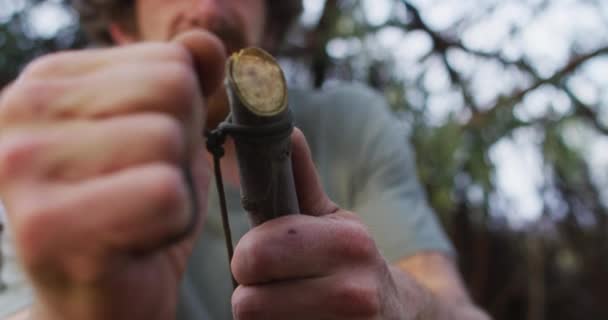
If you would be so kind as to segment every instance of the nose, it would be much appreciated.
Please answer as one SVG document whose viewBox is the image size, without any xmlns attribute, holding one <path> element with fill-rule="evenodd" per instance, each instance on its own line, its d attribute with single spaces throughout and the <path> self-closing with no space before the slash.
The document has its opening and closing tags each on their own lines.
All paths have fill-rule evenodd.
<svg viewBox="0 0 608 320">
<path fill-rule="evenodd" d="M 224 7 L 223 0 L 193 0 L 191 10 L 190 12 L 191 16 L 196 23 L 201 25 L 201 26 L 213 29 L 214 26 L 218 23 L 220 19 L 223 14 Z"/>
</svg>

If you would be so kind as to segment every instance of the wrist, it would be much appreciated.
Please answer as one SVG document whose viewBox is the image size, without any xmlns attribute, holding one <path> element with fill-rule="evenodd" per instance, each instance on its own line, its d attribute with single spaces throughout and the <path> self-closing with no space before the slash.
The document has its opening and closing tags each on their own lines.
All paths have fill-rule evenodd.
<svg viewBox="0 0 608 320">
<path fill-rule="evenodd" d="M 440 304 L 437 297 L 427 288 L 422 286 L 411 276 L 397 267 L 390 266 L 391 276 L 395 285 L 396 292 L 394 302 L 392 303 L 393 307 L 389 307 L 391 310 L 387 319 L 406 320 L 426 320 L 441 319 L 440 314 Z"/>
<path fill-rule="evenodd" d="M 490 320 L 491 318 L 484 312 L 480 309 L 475 307 L 466 297 L 460 297 L 460 299 L 443 295 L 439 295 L 421 284 L 413 277 L 397 267 L 391 267 L 391 273 L 398 293 L 395 305 L 400 306 L 391 313 L 384 319 L 413 320 L 430 320 L 453 319 L 482 320 Z"/>
</svg>

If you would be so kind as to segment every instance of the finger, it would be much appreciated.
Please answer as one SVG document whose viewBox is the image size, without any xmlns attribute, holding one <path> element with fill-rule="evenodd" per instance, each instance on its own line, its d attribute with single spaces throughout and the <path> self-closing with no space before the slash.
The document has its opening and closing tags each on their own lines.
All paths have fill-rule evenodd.
<svg viewBox="0 0 608 320">
<path fill-rule="evenodd" d="M 143 84 L 158 80 L 161 88 L 154 86 L 146 93 L 153 97 L 155 93 L 167 93 L 162 88 L 163 78 L 168 76 L 170 85 L 172 80 L 182 84 L 186 83 L 197 87 L 200 80 L 203 95 L 212 95 L 220 85 L 223 77 L 225 56 L 225 49 L 220 40 L 210 33 L 201 31 L 183 33 L 172 43 L 149 43 L 110 49 L 74 51 L 46 56 L 37 60 L 26 68 L 17 81 L 18 86 L 8 94 L 10 98 L 4 98 L 2 114 L 7 114 L 6 110 L 19 114 L 44 118 L 45 114 L 53 110 L 51 102 L 59 97 L 66 97 L 79 102 L 82 97 L 93 96 L 93 101 L 110 97 L 124 99 L 124 95 L 115 95 L 114 92 L 132 92 L 137 88 L 147 88 Z M 123 70 L 123 72 L 108 73 L 115 76 L 109 79 L 111 86 L 104 85 L 100 87 L 95 83 L 85 86 L 81 81 L 85 78 L 97 79 L 93 75 L 108 69 Z M 159 75 L 153 76 L 145 71 L 157 65 L 168 65 L 174 65 L 173 70 L 166 70 Z M 61 114 L 79 114 L 78 110 L 58 108 Z M 189 73 L 196 74 L 195 83 L 191 83 Z M 104 114 L 111 114 L 113 110 L 104 109 Z M 87 110 L 86 105 L 76 105 Z"/>
<path fill-rule="evenodd" d="M 202 30 L 194 30 L 181 33 L 172 41 L 181 45 L 190 53 L 197 80 L 200 87 L 200 92 L 204 98 L 211 98 L 221 86 L 224 76 L 226 56 L 225 46 L 218 37 L 209 32 Z M 191 145 L 196 146 L 202 143 L 202 136 L 203 128 L 206 122 L 207 113 L 207 109 L 195 108 L 190 118 L 192 122 L 189 132 L 189 135 L 194 143 Z M 197 102 L 197 104 L 202 104 L 202 102 Z"/>
<path fill-rule="evenodd" d="M 47 55 L 35 60 L 28 64 L 20 75 L 17 81 L 22 81 L 26 79 L 55 80 L 62 78 L 77 77 L 85 76 L 100 70 L 111 65 L 115 66 L 120 65 L 125 66 L 137 63 L 145 62 L 151 64 L 173 62 L 187 64 L 192 64 L 191 56 L 182 46 L 159 42 L 146 42 L 133 45 L 91 50 L 78 50 L 64 51 Z"/>
<path fill-rule="evenodd" d="M 43 196 L 39 192 L 37 201 L 10 203 L 8 209 L 23 259 L 27 265 L 36 266 L 38 262 L 51 261 L 66 254 L 76 254 L 96 256 L 104 256 L 102 252 L 113 253 L 147 252 L 166 245 L 168 240 L 183 232 L 189 225 L 192 218 L 189 208 L 190 200 L 180 168 L 159 164 L 152 164 L 145 166 L 125 170 L 109 176 L 76 184 L 47 186 Z M 74 239 L 86 239 L 86 241 L 74 241 Z"/>
<path fill-rule="evenodd" d="M 277 320 L 288 319 L 292 320 L 323 319 L 371 319 L 377 317 L 380 309 L 380 297 L 373 281 L 368 281 L 364 274 L 358 274 L 352 271 L 348 276 L 338 277 L 329 277 L 280 282 L 259 286 L 239 286 L 232 295 L 233 314 L 237 320 Z"/>
<path fill-rule="evenodd" d="M 292 135 L 292 161 L 294 177 L 301 213 L 309 215 L 319 216 L 336 212 L 338 208 L 327 196 L 323 188 L 312 158 L 307 142 L 302 132 L 297 128 Z"/>
<path fill-rule="evenodd" d="M 226 50 L 224 45 L 218 37 L 211 33 L 203 30 L 194 30 L 181 33 L 173 40 L 185 47 L 192 56 L 194 66 L 196 69 L 199 81 L 201 85 L 202 91 L 205 96 L 210 96 L 219 88 L 222 83 L 224 78 L 226 57 Z"/>
<path fill-rule="evenodd" d="M 189 67 L 177 63 L 139 64 L 134 63 L 126 66 L 109 67 L 87 76 L 62 79 L 51 81 L 34 80 L 13 86 L 4 94 L 0 111 L 0 122 L 4 128 L 25 123 L 38 123 L 75 118 L 104 118 L 138 112 L 159 112 L 173 115 L 182 120 L 191 120 L 194 108 L 203 108 L 197 81 L 193 72 Z"/>
<path fill-rule="evenodd" d="M 23 155 L 7 155 L 8 161 L 19 162 L 8 164 L 13 168 L 11 174 L 16 176 L 29 175 L 37 175 L 45 178 L 74 181 L 115 172 L 130 166 L 146 163 L 161 162 L 177 165 L 182 164 L 185 157 L 185 136 L 180 124 L 173 118 L 157 113 L 146 113 L 128 116 L 98 120 L 82 120 L 66 122 L 45 127 L 35 128 L 9 133 L 4 137 L 5 144 L 22 145 L 20 149 L 6 150 L 10 153 L 19 153 Z"/>
<path fill-rule="evenodd" d="M 260 226 L 253 229 L 242 238 L 237 245 L 231 265 L 234 276 L 238 283 L 246 285 L 262 284 L 276 281 L 326 276 L 357 263 L 362 263 L 370 261 L 378 255 L 374 242 L 363 224 L 358 221 L 354 215 L 343 212 L 321 218 L 302 215 L 291 215 L 272 220 Z"/>
</svg>

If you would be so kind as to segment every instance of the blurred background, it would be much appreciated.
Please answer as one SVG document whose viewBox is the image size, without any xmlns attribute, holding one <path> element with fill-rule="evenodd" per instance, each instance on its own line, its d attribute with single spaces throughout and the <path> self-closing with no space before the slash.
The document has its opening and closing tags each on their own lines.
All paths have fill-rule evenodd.
<svg viewBox="0 0 608 320">
<path fill-rule="evenodd" d="M 459 264 L 473 298 L 497 319 L 608 319 L 608 0 L 305 0 L 305 14 L 280 55 L 291 83 L 303 86 L 322 87 L 337 81 L 362 81 L 383 93 L 406 128 L 417 151 L 419 176 L 428 193 L 429 200 L 459 251 Z M 52 51 L 87 46 L 76 17 L 63 0 L 0 0 L 0 89 L 12 80 L 23 66 L 34 57 Z"/>
</svg>

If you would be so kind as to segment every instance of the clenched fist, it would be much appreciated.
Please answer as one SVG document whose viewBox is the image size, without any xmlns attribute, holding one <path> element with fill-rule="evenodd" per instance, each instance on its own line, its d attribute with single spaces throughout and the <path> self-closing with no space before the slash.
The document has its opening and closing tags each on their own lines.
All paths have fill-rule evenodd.
<svg viewBox="0 0 608 320">
<path fill-rule="evenodd" d="M 201 137 L 206 112 L 204 98 L 217 90 L 222 80 L 225 55 L 224 47 L 216 37 L 208 33 L 197 31 L 184 34 L 171 43 L 150 43 L 117 48 L 63 53 L 43 57 L 32 63 L 0 97 L 0 194 L 7 211 L 20 261 L 34 287 L 36 298 L 35 319 L 168 319 L 174 317 L 179 282 L 200 224 L 184 235 L 192 222 L 192 198 L 183 172 L 192 172 L 200 208 L 206 208 L 208 171 L 201 147 Z"/>
</svg>

